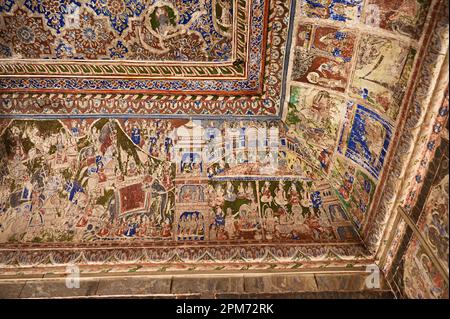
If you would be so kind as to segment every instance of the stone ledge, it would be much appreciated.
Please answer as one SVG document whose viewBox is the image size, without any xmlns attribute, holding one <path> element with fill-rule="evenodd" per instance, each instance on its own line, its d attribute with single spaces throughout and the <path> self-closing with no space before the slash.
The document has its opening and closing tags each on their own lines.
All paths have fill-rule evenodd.
<svg viewBox="0 0 450 319">
<path fill-rule="evenodd" d="M 315 296 L 333 296 L 337 294 L 344 296 L 348 293 L 353 293 L 357 292 L 363 295 L 367 294 L 372 296 L 389 291 L 383 277 L 380 289 L 368 289 L 365 284 L 366 273 L 338 273 L 322 274 L 297 273 L 271 274 L 239 274 L 217 275 L 172 275 L 112 277 L 80 278 L 80 288 L 70 289 L 66 287 L 66 280 L 62 278 L 53 278 L 6 280 L 0 280 L 0 298 L 65 298 L 88 297 L 106 298 L 116 296 L 122 298 L 129 297 L 148 298 L 169 297 L 176 298 L 177 296 L 207 298 L 247 297 L 281 296 L 288 298 L 315 298 Z"/>
</svg>

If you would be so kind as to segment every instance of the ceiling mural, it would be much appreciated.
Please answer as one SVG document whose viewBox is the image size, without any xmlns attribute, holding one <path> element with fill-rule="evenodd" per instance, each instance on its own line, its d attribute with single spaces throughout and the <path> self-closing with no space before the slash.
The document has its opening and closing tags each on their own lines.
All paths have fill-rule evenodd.
<svg viewBox="0 0 450 319">
<path fill-rule="evenodd" d="M 336 157 L 333 169 L 331 175 L 333 182 L 333 186 L 338 192 L 338 196 L 347 211 L 350 215 L 358 230 L 361 230 L 363 226 L 367 221 L 368 213 L 372 203 L 377 183 L 363 170 L 358 168 L 357 165 L 347 162 L 344 158 Z"/>
<path fill-rule="evenodd" d="M 417 52 L 420 47 L 419 41 L 431 3 L 427 1 L 325 1 L 306 0 L 298 2 L 291 46 L 291 53 L 282 118 L 301 147 L 309 149 L 312 159 L 321 163 L 323 173 L 329 178 L 341 201 L 364 238 L 366 228 L 371 220 L 371 206 L 380 181 L 393 140 L 416 60 Z"/>
<path fill-rule="evenodd" d="M 360 17 L 363 4 L 363 0 L 327 0 L 323 1 L 317 0 L 305 0 L 301 2 L 302 15 L 306 17 L 311 17 L 315 18 L 328 19 L 335 21 L 345 22 L 358 21 Z"/>
<path fill-rule="evenodd" d="M 448 207 L 449 205 L 447 200 L 449 189 L 449 175 L 447 174 L 439 183 L 432 188 L 424 208 L 424 213 L 418 225 L 420 230 L 424 235 L 428 243 L 432 248 L 433 253 L 437 256 L 440 263 L 448 273 L 448 262 L 447 262 L 449 253 L 448 236 Z"/>
<path fill-rule="evenodd" d="M 405 210 L 409 212 L 418 200 L 421 189 L 424 185 L 424 177 L 432 167 L 431 162 L 437 147 L 439 139 L 439 133 L 444 130 L 446 120 L 448 113 L 448 99 L 445 103 L 445 98 L 448 87 L 448 53 L 449 26 L 448 21 L 448 2 L 442 2 L 431 10 L 431 15 L 427 18 L 429 22 L 426 28 L 425 35 L 432 35 L 422 37 L 422 46 L 417 54 L 424 57 L 418 60 L 422 63 L 415 82 L 417 87 L 411 95 L 411 100 L 407 109 L 407 113 L 400 121 L 404 123 L 403 129 L 399 136 L 397 146 L 390 156 L 390 173 L 385 175 L 385 182 L 379 193 L 381 202 L 375 202 L 373 210 L 378 213 L 372 215 L 371 220 L 368 224 L 366 242 L 382 261 L 383 269 L 388 271 L 395 267 L 392 262 L 399 245 L 404 229 L 400 223 L 392 223 L 393 219 L 397 218 L 399 211 L 396 206 L 399 202 Z M 385 240 L 395 234 L 391 247 L 391 239 Z"/>
<path fill-rule="evenodd" d="M 371 25 L 382 28 L 386 30 L 398 32 L 400 34 L 408 36 L 412 38 L 419 39 L 422 33 L 428 11 L 432 2 L 431 0 L 415 1 L 403 0 L 399 1 L 381 0 L 367 0 L 365 8 L 365 23 Z"/>
<path fill-rule="evenodd" d="M 326 88 L 342 92 L 345 90 L 349 76 L 350 66 L 349 62 L 351 61 L 355 42 L 355 35 L 335 28 L 317 28 L 311 25 L 301 25 L 299 28 L 299 35 L 297 39 L 292 75 L 292 80 L 297 82 L 310 83 Z"/>
<path fill-rule="evenodd" d="M 215 34 L 217 29 L 221 29 L 222 38 L 230 43 L 231 49 L 210 48 L 215 52 L 229 50 L 231 55 L 210 61 L 178 60 L 174 58 L 181 52 L 167 51 L 169 43 L 154 42 L 171 57 L 166 56 L 158 61 L 154 54 L 135 46 L 131 47 L 127 41 L 143 41 L 136 34 L 154 34 L 146 29 L 152 27 L 146 24 L 140 27 L 151 2 L 146 2 L 146 8 L 139 17 L 129 17 L 127 30 L 120 36 L 103 14 L 97 14 L 86 1 L 79 1 L 80 6 L 75 5 L 79 16 L 80 10 L 101 21 L 94 26 L 108 29 L 100 34 L 119 48 L 114 51 L 115 56 L 123 54 L 126 48 L 131 55 L 135 53 L 146 59 L 136 60 L 134 56 L 128 59 L 86 60 L 62 58 L 20 59 L 8 58 L 0 59 L 0 92 L 4 93 L 1 101 L 9 114 L 13 109 L 23 113 L 56 113 L 64 112 L 81 114 L 86 113 L 127 113 L 165 115 L 188 115 L 277 116 L 280 111 L 286 55 L 290 54 L 285 49 L 291 24 L 289 17 L 291 1 L 264 1 L 249 0 L 231 1 L 201 1 L 195 2 L 212 10 L 202 10 L 178 15 L 177 27 L 185 30 L 187 17 L 191 14 L 199 19 L 215 20 L 214 27 L 209 29 L 210 34 Z M 38 29 L 53 39 L 61 41 L 70 28 L 68 20 L 60 33 L 46 25 L 43 15 L 32 13 L 22 0 L 13 2 L 3 8 L 0 17 L 0 26 L 6 28 L 4 19 L 13 19 L 16 15 L 12 13 L 18 10 L 32 16 Z M 233 32 L 223 32 L 222 7 L 230 8 Z M 190 7 L 182 1 L 171 2 L 151 1 L 153 9 L 167 3 L 174 8 Z M 89 45 L 89 55 L 98 49 L 110 54 L 108 48 L 88 40 L 82 49 Z M 44 50 L 50 50 L 50 56 L 55 57 L 64 50 L 64 46 L 53 45 Z M 213 42 L 220 37 L 202 34 Z M 12 46 L 11 41 L 6 44 L 0 39 L 1 47 Z M 78 36 L 76 32 L 72 32 L 68 39 Z M 38 41 L 46 41 L 41 37 L 32 37 Z M 197 50 L 201 48 L 197 45 L 190 49 Z M 181 45 L 182 50 L 186 51 L 186 45 Z M 37 94 L 30 98 L 27 93 Z M 169 36 L 171 42 L 176 40 Z"/>
<path fill-rule="evenodd" d="M 255 263 L 266 254 L 267 244 L 277 244 L 277 250 L 273 262 L 296 263 L 332 254 L 337 261 L 343 262 L 350 256 L 366 258 L 358 234 L 337 195 L 318 167 L 312 166 L 292 149 L 277 121 L 270 122 L 210 121 L 206 122 L 182 120 L 106 119 L 85 118 L 61 120 L 21 120 L 3 121 L 1 133 L 2 160 L 0 199 L 0 240 L 7 248 L 15 245 L 38 244 L 44 249 L 63 244 L 67 247 L 97 243 L 124 247 L 135 242 L 151 244 L 154 249 L 151 262 L 170 257 L 163 255 L 168 245 L 175 248 L 198 243 L 208 252 L 219 246 L 232 250 L 237 246 L 252 243 L 252 248 L 242 260 Z M 265 141 L 247 132 L 253 128 L 255 132 L 267 129 L 278 134 L 267 133 Z M 231 261 L 217 254 L 209 260 L 220 264 Z M 7 265 L 17 257 L 3 255 L 2 264 Z M 180 258 L 187 262 L 196 260 L 190 253 Z M 193 132 L 198 130 L 205 139 L 199 139 Z M 298 252 L 299 246 L 311 250 L 304 253 Z M 335 251 L 333 245 L 344 245 Z"/>
<path fill-rule="evenodd" d="M 339 141 L 338 152 L 357 163 L 368 171 L 374 178 L 378 179 L 383 166 L 386 153 L 389 147 L 390 141 L 392 134 L 392 125 L 375 113 L 358 104 L 352 120 L 351 115 L 347 114 L 342 126 L 342 132 Z M 354 108 L 354 104 L 349 104 L 348 110 L 351 114 Z"/>
<path fill-rule="evenodd" d="M 405 261 L 404 283 L 406 295 L 410 298 L 419 299 L 448 299 L 448 294 L 449 288 L 445 278 L 436 266 L 429 255 L 425 250 L 418 239 L 415 236 L 411 241 L 404 257 Z M 447 266 L 449 262 L 446 260 Z"/>
<path fill-rule="evenodd" d="M 395 120 L 397 117 L 406 88 L 410 76 L 416 50 L 408 47 L 400 42 L 369 36 L 360 43 L 358 59 L 355 68 L 354 78 L 350 89 L 351 95 L 360 97 L 373 107 L 379 110 Z"/>
<path fill-rule="evenodd" d="M 307 165 L 289 158 L 287 147 L 280 149 L 280 167 L 273 167 L 268 160 L 269 152 L 261 157 L 261 151 L 255 152 L 255 159 L 251 160 L 244 147 L 250 141 L 243 136 L 242 144 L 235 152 L 235 161 L 228 161 L 218 153 L 226 151 L 212 147 L 221 141 L 213 137 L 190 152 L 183 151 L 180 142 L 186 143 L 185 129 L 191 129 L 194 124 L 168 121 L 116 120 L 74 120 L 70 121 L 12 121 L 1 136 L 4 147 L 2 186 L 3 227 L 0 239 L 4 242 L 18 241 L 39 242 L 84 241 L 127 238 L 139 238 L 145 240 L 222 240 L 287 241 L 318 242 L 353 241 L 357 239 L 345 212 L 331 188 L 325 181 L 313 180 L 311 174 L 298 175 L 299 170 L 308 174 Z M 181 157 L 177 165 L 172 164 L 173 157 Z M 220 126 L 208 126 L 208 130 L 220 130 Z M 214 158 L 206 162 L 204 153 Z M 23 219 L 14 218 L 20 210 Z M 215 123 L 221 125 L 235 125 L 239 123 Z M 188 208 L 196 206 L 191 213 Z"/>
<path fill-rule="evenodd" d="M 5 7 L 4 11 L 9 13 L 4 16 L 7 34 L 3 38 L 3 58 L 44 59 L 88 59 L 95 60 L 114 59 L 177 62 L 222 62 L 231 61 L 236 51 L 235 17 L 234 12 L 239 12 L 236 1 L 134 1 L 98 1 L 66 1 L 56 4 L 51 1 L 24 1 L 24 7 Z M 38 38 L 45 47 L 38 47 Z M 57 46 L 52 48 L 54 42 Z"/>
<path fill-rule="evenodd" d="M 2 9 L 2 34 L 0 41 L 3 74 L 14 75 L 14 79 L 4 82 L 2 86 L 11 89 L 54 90 L 133 91 L 159 92 L 167 94 L 178 92 L 204 94 L 208 92 L 245 95 L 261 93 L 264 73 L 265 53 L 267 38 L 268 1 L 244 0 L 149 1 L 133 0 L 95 1 L 81 0 L 77 1 L 65 1 L 56 5 L 51 1 L 17 1 Z M 36 78 L 46 78 L 42 82 Z M 117 60 L 125 61 L 118 65 Z"/>
<path fill-rule="evenodd" d="M 148 270 L 185 270 L 294 269 L 328 267 L 353 267 L 374 262 L 374 250 L 365 244 L 373 225 L 387 226 L 377 221 L 378 206 L 404 124 L 409 115 L 410 98 L 422 89 L 414 87 L 423 62 L 430 41 L 427 31 L 434 29 L 427 18 L 439 8 L 440 0 L 288 0 L 61 0 L 0 0 L 0 244 L 0 268 L 58 266 L 74 262 L 95 265 L 122 263 L 130 266 L 145 263 Z M 42 253 L 33 255 L 35 245 Z"/>
<path fill-rule="evenodd" d="M 421 181 L 410 194 L 408 205 L 406 205 L 399 223 L 394 226 L 396 230 L 387 255 L 384 268 L 387 272 L 387 276 L 398 288 L 399 294 L 411 298 L 448 298 L 448 170 L 448 133 L 437 128 L 448 127 L 448 88 L 434 124 L 435 130 L 426 142 L 427 146 L 427 152 L 434 154 L 428 158 L 423 158 L 422 163 L 429 162 L 429 169 L 416 172 L 417 180 Z"/>
</svg>

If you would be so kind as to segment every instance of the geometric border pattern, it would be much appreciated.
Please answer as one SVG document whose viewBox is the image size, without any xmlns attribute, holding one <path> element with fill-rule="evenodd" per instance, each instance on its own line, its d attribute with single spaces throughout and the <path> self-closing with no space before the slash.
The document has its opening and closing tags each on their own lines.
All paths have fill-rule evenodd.
<svg viewBox="0 0 450 319">
<path fill-rule="evenodd" d="M 265 79 L 263 84 L 259 85 L 260 95 L 247 96 L 241 95 L 232 96 L 229 92 L 214 92 L 214 95 L 202 95 L 208 93 L 207 87 L 202 87 L 203 94 L 181 94 L 168 92 L 157 94 L 147 90 L 99 90 L 93 86 L 91 90 L 72 92 L 56 89 L 47 92 L 41 89 L 34 89 L 29 86 L 29 82 L 36 84 L 36 79 L 0 78 L 0 117 L 10 117 L 12 110 L 17 110 L 17 114 L 42 115 L 50 116 L 54 115 L 113 114 L 110 109 L 115 108 L 115 113 L 126 114 L 138 114 L 160 116 L 181 116 L 185 115 L 196 116 L 253 116 L 278 118 L 284 86 L 289 50 L 285 50 L 286 46 L 286 40 L 292 32 L 292 23 L 295 12 L 295 0 L 290 1 L 272 0 L 264 1 L 268 18 L 267 43 L 271 43 L 265 49 L 264 59 L 266 59 L 261 78 Z M 15 93 L 9 85 L 10 81 L 20 83 L 21 91 Z M 45 81 L 53 79 L 41 79 Z"/>
</svg>

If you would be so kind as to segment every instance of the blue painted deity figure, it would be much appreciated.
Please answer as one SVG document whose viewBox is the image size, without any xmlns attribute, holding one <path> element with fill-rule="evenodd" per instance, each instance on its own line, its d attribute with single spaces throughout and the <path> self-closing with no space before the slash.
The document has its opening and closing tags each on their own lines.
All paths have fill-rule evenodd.
<svg viewBox="0 0 450 319">
<path fill-rule="evenodd" d="M 172 138 L 168 137 L 165 138 L 165 142 L 164 144 L 166 153 L 168 153 L 170 149 L 170 146 L 174 145 L 173 144 Z"/>
<path fill-rule="evenodd" d="M 323 202 L 319 191 L 318 191 L 311 193 L 311 199 L 313 206 L 313 208 L 320 208 L 322 206 Z"/>
<path fill-rule="evenodd" d="M 141 136 L 140 131 L 138 127 L 133 127 L 131 134 L 131 138 L 133 142 L 135 145 L 139 145 L 141 141 Z"/>
<path fill-rule="evenodd" d="M 359 203 L 358 207 L 359 209 L 362 213 L 366 213 L 367 211 L 367 204 L 363 199 L 359 199 Z"/>
<path fill-rule="evenodd" d="M 72 181 L 74 182 L 68 182 L 66 185 L 66 190 L 69 194 L 69 201 L 71 201 L 72 202 L 77 192 L 84 192 L 83 188 L 81 186 L 77 181 Z"/>
<path fill-rule="evenodd" d="M 22 194 L 21 198 L 24 200 L 27 200 L 31 198 L 32 188 L 31 182 L 30 184 L 29 182 L 25 184 L 22 190 Z"/>
<path fill-rule="evenodd" d="M 372 186 L 369 180 L 365 179 L 364 180 L 364 189 L 366 193 L 370 194 L 371 190 L 372 190 Z"/>
<path fill-rule="evenodd" d="M 78 127 L 72 127 L 71 130 L 73 136 L 77 137 L 79 135 L 80 131 Z"/>
<path fill-rule="evenodd" d="M 97 155 L 95 159 L 96 163 L 97 169 L 103 168 L 104 167 L 103 158 L 102 156 L 98 155 Z"/>
<path fill-rule="evenodd" d="M 225 225 L 225 217 L 223 212 L 221 208 L 219 206 L 216 211 L 215 220 L 215 225 L 219 226 L 221 225 Z"/>
<path fill-rule="evenodd" d="M 323 149 L 320 154 L 319 159 L 321 166 L 325 171 L 328 171 L 330 162 L 329 155 L 330 157 L 330 153 L 325 149 Z"/>
<path fill-rule="evenodd" d="M 131 223 L 128 223 L 127 229 L 124 234 L 127 237 L 131 237 L 135 236 L 137 227 L 138 227 L 137 223 L 133 222 L 129 222 Z"/>
</svg>

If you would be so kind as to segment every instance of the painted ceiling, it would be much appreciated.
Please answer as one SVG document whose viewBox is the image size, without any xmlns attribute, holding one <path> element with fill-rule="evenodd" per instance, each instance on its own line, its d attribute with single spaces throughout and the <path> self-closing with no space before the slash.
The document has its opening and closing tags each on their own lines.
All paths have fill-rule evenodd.
<svg viewBox="0 0 450 319">
<path fill-rule="evenodd" d="M 55 89 L 63 91 L 126 91 L 167 94 L 176 92 L 202 94 L 252 95 L 261 93 L 266 49 L 268 16 L 268 1 L 241 0 L 149 1 L 134 0 L 50 1 L 31 1 L 7 1 L 2 7 L 3 24 L 1 40 L 1 57 L 6 59 L 3 72 L 18 77 L 13 81 L 5 84 L 12 89 L 46 90 Z M 43 81 L 29 82 L 19 77 L 38 76 Z M 19 63 L 8 63 L 8 60 L 24 60 Z"/>
<path fill-rule="evenodd" d="M 74 0 L 55 4 L 48 1 L 25 1 L 24 6 L 11 11 L 12 4 L 3 10 L 12 14 L 4 17 L 8 33 L 4 35 L 3 58 L 96 60 L 111 60 L 115 59 L 126 60 L 163 61 L 167 64 L 175 62 L 224 62 L 231 61 L 236 53 L 236 42 L 234 10 L 238 13 L 238 2 L 222 1 L 173 1 L 169 2 L 147 1 L 98 1 L 78 2 Z M 44 20 L 32 17 L 32 13 L 43 14 Z M 240 12 L 245 14 L 245 6 Z M 57 47 L 51 48 L 56 41 Z M 239 30 L 241 35 L 244 30 Z M 247 3 L 243 1 L 239 5 Z M 241 22 L 240 26 L 246 26 Z"/>
<path fill-rule="evenodd" d="M 56 266 L 70 262 L 91 265 L 105 263 L 133 265 L 146 262 L 145 269 L 252 269 L 350 266 L 373 262 L 386 224 L 378 219 L 393 156 L 410 110 L 426 109 L 425 95 L 416 94 L 415 79 L 436 77 L 440 70 L 444 38 L 431 39 L 429 33 L 439 27 L 437 15 L 444 2 L 428 0 L 146 0 L 0 0 L 0 182 L 0 243 L 0 265 L 5 267 L 39 265 Z M 251 130 L 277 133 L 274 139 L 267 135 L 258 146 L 247 133 Z M 231 162 L 212 152 L 214 145 L 225 153 L 234 146 Z M 424 61 L 432 44 L 438 58 L 432 61 Z M 194 152 L 182 153 L 183 142 L 194 146 Z M 192 138 L 196 129 L 206 138 L 200 142 Z M 218 138 L 232 133 L 231 146 Z M 42 254 L 33 254 L 32 245 L 38 245 Z M 261 146 L 264 154 L 249 152 Z M 272 166 L 273 156 L 279 165 Z"/>
</svg>

